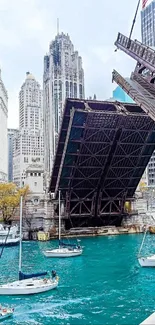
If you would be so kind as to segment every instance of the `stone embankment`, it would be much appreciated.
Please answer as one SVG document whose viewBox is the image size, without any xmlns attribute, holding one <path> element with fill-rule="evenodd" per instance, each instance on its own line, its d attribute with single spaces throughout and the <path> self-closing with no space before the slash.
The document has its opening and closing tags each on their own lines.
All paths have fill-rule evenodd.
<svg viewBox="0 0 155 325">
<path fill-rule="evenodd" d="M 104 227 L 90 227 L 84 228 L 86 227 L 80 228 L 71 228 L 70 230 L 62 231 L 61 236 L 62 237 L 69 237 L 67 238 L 76 237 L 83 237 L 102 236 L 116 235 L 129 234 L 133 234 L 140 233 L 144 231 L 142 227 L 138 226 L 130 226 L 122 227 L 110 226 L 106 226 Z M 37 240 L 38 238 L 38 231 L 34 230 L 32 231 L 31 232 L 31 238 L 28 233 L 29 232 L 23 232 L 23 239 L 26 240 Z M 52 229 L 49 232 L 49 239 L 53 239 L 58 238 L 58 231 L 56 228 L 54 232 Z"/>
<path fill-rule="evenodd" d="M 77 237 L 88 236 L 102 236 L 113 235 L 130 234 L 143 233 L 147 227 L 151 226 L 155 226 L 155 216 L 154 216 L 150 214 L 143 213 L 141 214 L 137 214 L 130 216 L 124 218 L 120 227 L 112 226 L 96 227 L 92 227 L 84 228 L 86 227 L 80 228 L 71 228 L 70 230 L 63 232 L 62 230 L 62 237 L 72 237 L 79 236 Z M 55 238 L 56 236 L 55 234 L 51 234 L 50 238 Z"/>
<path fill-rule="evenodd" d="M 147 212 L 145 213 L 141 213 L 130 216 L 125 217 L 122 222 L 122 226 L 129 227 L 134 225 L 143 228 L 147 226 L 147 227 L 151 226 L 155 226 L 155 213 L 151 212 Z"/>
<path fill-rule="evenodd" d="M 82 237 L 101 236 L 115 235 L 130 234 L 134 234 L 143 232 L 143 229 L 139 226 L 132 226 L 122 227 L 110 226 L 106 226 L 104 227 L 92 227 L 84 228 L 86 227 L 80 228 L 71 228 L 70 230 L 63 232 L 62 233 L 62 237 L 76 237 L 74 236 Z M 58 236 L 55 234 L 51 234 L 50 239 L 54 238 Z"/>
<path fill-rule="evenodd" d="M 150 213 L 142 213 L 138 214 L 132 215 L 124 218 L 120 227 L 113 226 L 93 227 L 89 227 L 71 228 L 70 230 L 66 231 L 65 231 L 63 226 L 62 233 L 62 237 L 74 237 L 76 236 L 81 237 L 86 236 L 84 237 L 95 236 L 102 236 L 115 235 L 143 233 L 147 227 L 151 226 L 155 226 L 155 213 L 154 215 Z M 56 226 L 55 232 L 51 232 L 50 234 L 50 238 L 56 238 L 58 234 L 57 228 Z"/>
<path fill-rule="evenodd" d="M 62 220 L 62 230 L 61 228 L 62 237 L 73 237 L 78 236 L 78 237 L 100 236 L 115 235 L 128 234 L 132 234 L 141 233 L 145 231 L 146 227 L 155 226 L 155 216 L 148 214 L 144 213 L 142 214 L 138 214 L 130 216 L 124 218 L 120 227 L 113 226 L 93 227 L 87 227 L 72 228 L 69 230 L 65 230 L 64 220 Z M 42 227 L 40 222 L 38 222 L 38 218 L 34 220 L 29 227 L 25 222 L 23 229 L 24 240 L 38 240 L 38 231 L 44 231 L 44 233 L 48 233 L 48 238 L 58 238 L 58 220 L 53 221 L 47 220 L 48 222 L 46 226 Z"/>
</svg>

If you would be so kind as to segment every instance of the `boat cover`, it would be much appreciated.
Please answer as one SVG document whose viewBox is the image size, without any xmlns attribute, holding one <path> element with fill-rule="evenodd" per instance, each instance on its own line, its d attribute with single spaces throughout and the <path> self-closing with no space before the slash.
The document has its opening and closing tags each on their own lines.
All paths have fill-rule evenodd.
<svg viewBox="0 0 155 325">
<path fill-rule="evenodd" d="M 38 273 L 26 274 L 25 274 L 20 271 L 19 274 L 19 280 L 22 280 L 32 278 L 43 276 L 47 275 L 47 272 Z"/>
<path fill-rule="evenodd" d="M 60 240 L 59 243 L 60 246 L 65 247 L 70 247 L 77 248 L 81 248 L 80 245 L 76 244 L 64 243 L 64 242 Z"/>
</svg>

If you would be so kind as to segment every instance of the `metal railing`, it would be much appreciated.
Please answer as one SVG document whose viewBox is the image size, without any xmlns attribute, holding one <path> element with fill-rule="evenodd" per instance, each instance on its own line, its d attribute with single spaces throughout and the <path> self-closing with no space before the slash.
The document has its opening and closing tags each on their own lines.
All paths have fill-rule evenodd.
<svg viewBox="0 0 155 325">
<path fill-rule="evenodd" d="M 138 62 L 142 64 L 146 67 L 153 72 L 155 72 L 155 50 L 147 46 L 136 40 L 131 40 L 123 34 L 119 33 L 117 39 L 115 43 L 116 47 L 120 49 L 136 60 Z"/>
</svg>

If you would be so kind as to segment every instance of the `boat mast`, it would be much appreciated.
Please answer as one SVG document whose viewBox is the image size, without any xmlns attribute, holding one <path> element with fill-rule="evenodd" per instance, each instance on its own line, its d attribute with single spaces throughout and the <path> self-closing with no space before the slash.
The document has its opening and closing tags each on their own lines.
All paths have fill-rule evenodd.
<svg viewBox="0 0 155 325">
<path fill-rule="evenodd" d="M 138 257 L 140 257 L 141 250 L 142 250 L 145 239 L 147 231 L 147 226 L 143 237 L 143 239 L 138 253 Z"/>
<path fill-rule="evenodd" d="M 60 194 L 61 194 L 59 189 L 59 249 L 61 247 L 60 243 L 61 239 L 61 211 L 60 202 L 61 204 L 60 198 Z"/>
<path fill-rule="evenodd" d="M 21 272 L 22 264 L 22 206 L 23 198 L 21 195 L 20 200 L 20 241 L 19 256 L 19 272 Z"/>
</svg>

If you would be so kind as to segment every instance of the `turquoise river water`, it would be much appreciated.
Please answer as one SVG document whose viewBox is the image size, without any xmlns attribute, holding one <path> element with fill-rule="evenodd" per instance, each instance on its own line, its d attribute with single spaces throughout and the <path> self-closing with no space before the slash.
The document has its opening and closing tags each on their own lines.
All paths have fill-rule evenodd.
<svg viewBox="0 0 155 325">
<path fill-rule="evenodd" d="M 45 293 L 37 295 L 29 296 L 0 297 L 0 303 L 4 305 L 7 304 L 15 308 L 14 316 L 11 320 L 6 320 L 3 324 L 12 325 L 16 324 L 25 325 L 29 324 L 38 325 L 43 325 L 62 324 L 66 325 L 79 324 L 110 324 L 128 324 L 137 325 L 155 310 L 155 269 L 151 268 L 147 269 L 139 267 L 136 256 L 142 240 L 142 235 L 122 235 L 118 236 L 82 238 L 81 243 L 84 248 L 84 252 L 82 256 L 73 258 L 63 259 L 51 259 L 43 256 L 42 250 L 56 246 L 57 242 L 54 240 L 50 242 L 43 243 L 39 242 L 23 242 L 23 271 L 28 272 L 33 271 L 56 270 L 60 278 L 58 289 Z M 18 257 L 19 247 L 6 248 L 0 261 L 0 281 L 3 283 L 17 279 L 18 273 Z M 155 236 L 148 235 L 145 242 L 144 253 L 152 253 L 155 246 Z"/>
</svg>

